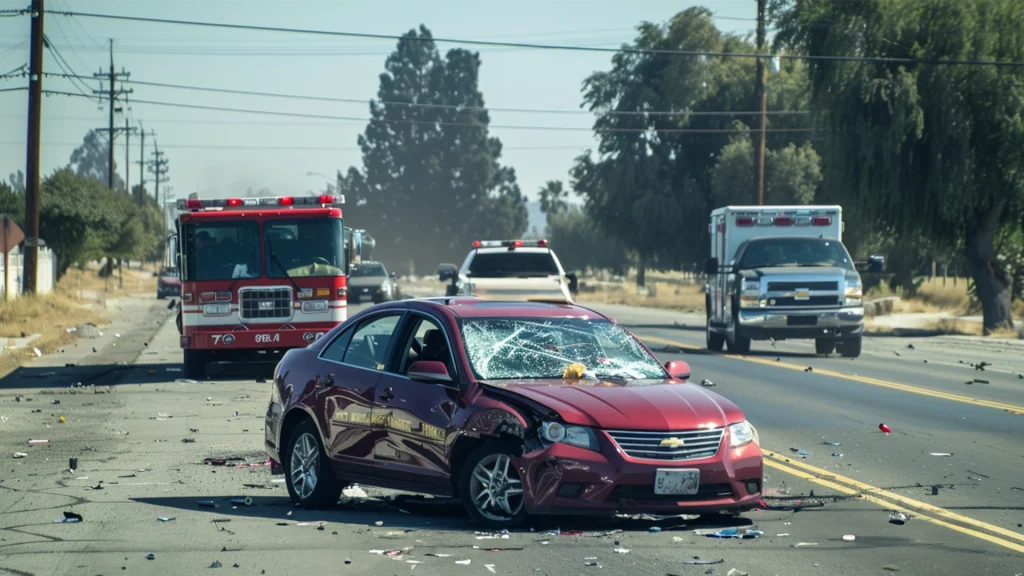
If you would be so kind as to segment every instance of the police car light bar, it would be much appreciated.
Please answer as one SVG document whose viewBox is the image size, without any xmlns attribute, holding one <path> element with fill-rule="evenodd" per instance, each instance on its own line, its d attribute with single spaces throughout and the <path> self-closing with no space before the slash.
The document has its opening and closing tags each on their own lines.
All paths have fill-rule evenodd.
<svg viewBox="0 0 1024 576">
<path fill-rule="evenodd" d="M 502 241 L 496 240 L 491 240 L 485 241 L 475 240 L 472 245 L 475 248 L 482 248 L 505 247 L 512 249 L 523 247 L 547 247 L 547 240 L 541 239 L 543 240 L 528 241 L 520 240 L 506 240 Z"/>
<path fill-rule="evenodd" d="M 176 204 L 177 210 L 220 210 L 238 208 L 250 208 L 289 207 L 324 207 L 344 204 L 344 196 L 325 195 L 317 196 L 292 196 L 244 198 L 210 199 L 178 199 Z"/>
</svg>

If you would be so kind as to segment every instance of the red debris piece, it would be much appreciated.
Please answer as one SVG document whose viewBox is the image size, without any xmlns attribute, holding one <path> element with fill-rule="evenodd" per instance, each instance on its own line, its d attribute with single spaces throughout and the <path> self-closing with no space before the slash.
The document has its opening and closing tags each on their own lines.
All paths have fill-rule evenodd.
<svg viewBox="0 0 1024 576">
<path fill-rule="evenodd" d="M 891 429 L 886 424 L 882 423 L 880 423 L 878 429 L 882 432 L 888 435 L 889 434 L 891 433 Z"/>
</svg>

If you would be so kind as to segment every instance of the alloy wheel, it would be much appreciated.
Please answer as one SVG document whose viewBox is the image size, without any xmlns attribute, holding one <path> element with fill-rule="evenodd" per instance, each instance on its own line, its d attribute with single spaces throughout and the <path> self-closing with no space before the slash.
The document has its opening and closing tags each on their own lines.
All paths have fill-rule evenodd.
<svg viewBox="0 0 1024 576">
<path fill-rule="evenodd" d="M 470 494 L 474 507 L 486 518 L 493 521 L 508 521 L 515 517 L 523 507 L 524 500 L 522 482 L 516 469 L 511 465 L 510 456 L 503 454 L 492 454 L 480 460 L 474 468 L 470 482 Z"/>
<path fill-rule="evenodd" d="M 290 460 L 290 476 L 294 490 L 301 500 L 304 500 L 312 495 L 316 488 L 319 476 L 319 465 L 320 457 L 318 443 L 311 433 L 306 432 L 299 437 L 292 448 Z"/>
</svg>

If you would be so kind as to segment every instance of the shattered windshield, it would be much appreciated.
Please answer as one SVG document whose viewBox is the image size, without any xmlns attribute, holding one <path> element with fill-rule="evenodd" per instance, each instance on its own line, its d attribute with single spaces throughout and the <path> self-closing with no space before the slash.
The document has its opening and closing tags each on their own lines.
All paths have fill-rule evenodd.
<svg viewBox="0 0 1024 576">
<path fill-rule="evenodd" d="M 463 320 L 462 331 L 468 358 L 476 376 L 482 380 L 513 379 L 562 379 L 568 367 L 574 364 L 582 365 L 583 378 L 663 379 L 666 375 L 661 365 L 636 339 L 618 325 L 603 319 L 559 318 L 480 318 Z"/>
<path fill-rule="evenodd" d="M 853 270 L 854 268 L 847 250 L 839 241 L 816 238 L 775 238 L 751 241 L 743 254 L 740 269 L 752 269 L 768 267 L 835 267 Z"/>
<path fill-rule="evenodd" d="M 264 228 L 267 275 L 272 278 L 322 276 L 345 276 L 344 234 L 342 221 L 338 219 L 306 219 L 270 220 L 265 223 Z"/>
</svg>

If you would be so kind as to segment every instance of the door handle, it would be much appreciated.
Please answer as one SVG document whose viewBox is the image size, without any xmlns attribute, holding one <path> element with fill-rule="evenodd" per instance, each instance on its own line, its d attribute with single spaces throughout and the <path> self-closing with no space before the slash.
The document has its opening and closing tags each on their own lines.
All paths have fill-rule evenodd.
<svg viewBox="0 0 1024 576">
<path fill-rule="evenodd" d="M 394 398 L 392 387 L 388 387 L 383 390 L 380 396 L 380 400 L 387 402 Z"/>
</svg>

